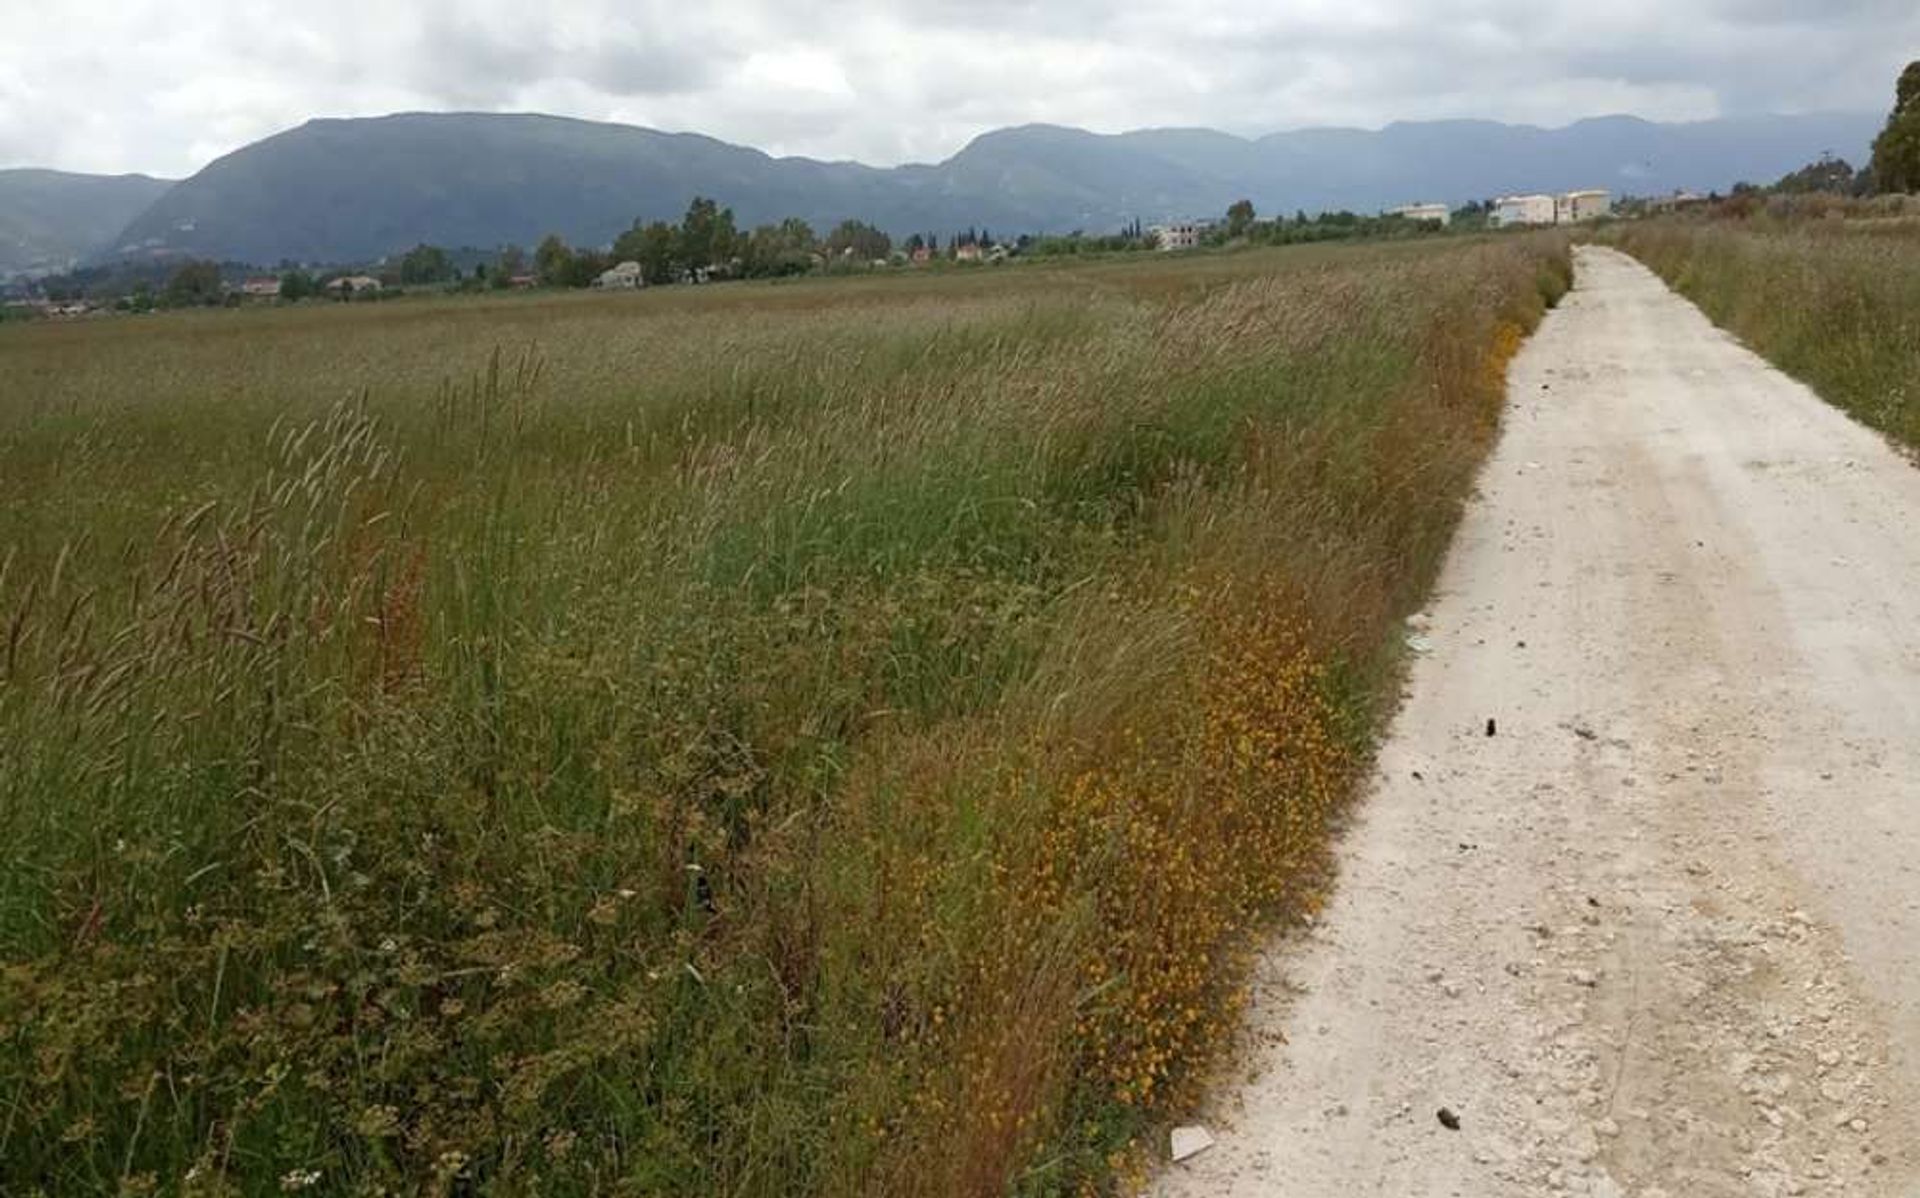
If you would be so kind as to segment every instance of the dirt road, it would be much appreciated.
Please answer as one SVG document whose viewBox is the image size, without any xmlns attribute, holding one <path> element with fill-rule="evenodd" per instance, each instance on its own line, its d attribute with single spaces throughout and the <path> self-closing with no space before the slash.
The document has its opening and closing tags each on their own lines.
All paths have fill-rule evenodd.
<svg viewBox="0 0 1920 1198">
<path fill-rule="evenodd" d="M 1715 328 L 1634 261 L 1606 249 L 1581 250 L 1576 288 L 1514 362 L 1507 429 L 1450 557 L 1379 777 L 1343 841 L 1340 889 L 1316 926 L 1275 949 L 1263 967 L 1245 1065 L 1258 1076 L 1206 1117 L 1221 1142 L 1161 1177 L 1163 1195 L 1666 1195 L 1920 1195 L 1920 470 Z"/>
</svg>

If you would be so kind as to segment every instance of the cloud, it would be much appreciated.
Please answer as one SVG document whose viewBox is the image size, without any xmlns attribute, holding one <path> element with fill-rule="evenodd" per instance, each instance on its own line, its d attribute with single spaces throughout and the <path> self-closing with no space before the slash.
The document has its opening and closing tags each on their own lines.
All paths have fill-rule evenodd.
<svg viewBox="0 0 1920 1198">
<path fill-rule="evenodd" d="M 765 0 L 545 0 L 348 0 L 298 8 L 239 0 L 121 0 L 109 5 L 65 6 L 9 0 L 8 37 L 0 42 L 0 164 L 185 175 L 215 156 L 309 118 L 437 109 L 543 111 L 701 132 L 779 152 L 880 163 L 940 159 L 992 126 L 1043 121 L 1110 131 L 1146 126 L 1207 125 L 1247 134 L 1322 124 L 1377 126 L 1398 119 L 1477 117 L 1550 124 L 1621 110 L 1660 120 L 1762 112 L 1885 109 L 1898 68 L 1920 53 L 1920 9 L 1907 0 L 1631 0 L 1580 6 L 1525 0 L 1220 0 L 1203 7 L 1129 0 L 831 0 L 803 5 Z"/>
<path fill-rule="evenodd" d="M 533 88 L 556 81 L 577 82 L 606 97 L 664 96 L 692 92 L 713 84 L 724 67 L 742 56 L 728 44 L 704 44 L 714 31 L 686 18 L 637 9 L 590 21 L 548 22 L 543 11 L 524 4 L 505 14 L 463 5 L 456 9 L 427 12 L 417 29 L 410 31 L 401 64 L 403 76 L 424 95 L 443 97 L 456 106 L 485 107 L 502 104 Z"/>
</svg>

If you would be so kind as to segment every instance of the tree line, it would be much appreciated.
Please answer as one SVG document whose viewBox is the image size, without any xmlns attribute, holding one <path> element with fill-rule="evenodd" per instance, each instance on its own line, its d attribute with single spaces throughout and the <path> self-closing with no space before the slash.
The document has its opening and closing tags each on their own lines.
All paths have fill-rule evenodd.
<svg viewBox="0 0 1920 1198">
<path fill-rule="evenodd" d="M 637 220 L 605 250 L 571 247 L 559 234 L 548 234 L 533 252 L 530 269 L 520 248 L 507 246 L 493 270 L 493 277 L 502 287 L 519 278 L 552 287 L 585 287 L 615 264 L 636 262 L 647 285 L 657 285 L 725 278 L 763 278 L 802 274 L 841 263 L 864 265 L 890 258 L 894 246 L 888 233 L 862 221 L 845 219 L 822 239 L 807 221 L 794 217 L 740 231 L 732 210 L 707 197 L 694 197 L 680 223 Z"/>
</svg>

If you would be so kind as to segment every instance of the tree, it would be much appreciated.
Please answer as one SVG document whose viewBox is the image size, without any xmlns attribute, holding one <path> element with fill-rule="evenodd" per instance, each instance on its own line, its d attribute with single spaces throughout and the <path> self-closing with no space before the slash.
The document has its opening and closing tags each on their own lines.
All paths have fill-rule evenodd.
<svg viewBox="0 0 1920 1198">
<path fill-rule="evenodd" d="M 1874 143 L 1871 167 L 1875 188 L 1882 192 L 1920 192 L 1920 61 L 1913 61 L 1902 71 L 1896 86 L 1896 103 L 1885 128 Z"/>
<path fill-rule="evenodd" d="M 501 248 L 497 256 L 495 266 L 490 273 L 492 284 L 495 288 L 505 288 L 511 286 L 513 278 L 527 273 L 525 250 L 517 244 L 510 244 Z"/>
<path fill-rule="evenodd" d="M 1482 229 L 1487 227 L 1493 206 L 1491 201 L 1470 201 L 1451 211 L 1449 224 L 1457 231 L 1467 229 Z"/>
<path fill-rule="evenodd" d="M 657 220 L 639 229 L 638 235 L 629 240 L 625 234 L 616 245 L 616 255 L 622 258 L 639 262 L 642 268 L 642 276 L 650 286 L 674 282 L 674 255 L 679 235 L 674 226 Z"/>
<path fill-rule="evenodd" d="M 731 209 L 721 209 L 711 198 L 695 197 L 690 203 L 686 216 L 680 228 L 676 255 L 680 265 L 691 271 L 710 270 L 727 267 L 734 253 L 734 243 L 737 236 Z"/>
<path fill-rule="evenodd" d="M 850 256 L 865 261 L 884 259 L 892 252 L 891 237 L 877 228 L 859 221 L 849 219 L 844 221 L 828 236 L 826 244 L 829 253 L 834 256 Z"/>
<path fill-rule="evenodd" d="M 610 265 L 607 255 L 588 250 L 577 250 L 572 253 L 559 280 L 562 285 L 575 288 L 590 287 Z"/>
<path fill-rule="evenodd" d="M 1784 176 L 1774 186 L 1773 191 L 1789 194 L 1824 193 L 1845 194 L 1854 191 L 1856 172 L 1846 160 L 1824 153 L 1818 160 Z"/>
<path fill-rule="evenodd" d="M 313 276 L 302 270 L 294 269 L 282 274 L 280 278 L 280 298 L 289 301 L 295 301 L 311 297 L 317 294 L 319 289 Z"/>
<path fill-rule="evenodd" d="M 169 278 L 163 293 L 163 304 L 172 307 L 199 306 L 213 306 L 222 302 L 224 291 L 218 264 L 211 261 L 189 261 L 177 268 Z"/>
<path fill-rule="evenodd" d="M 429 285 L 447 282 L 455 276 L 455 269 L 449 256 L 443 248 L 422 243 L 418 245 L 404 255 L 399 265 L 399 282 L 405 285 Z"/>
<path fill-rule="evenodd" d="M 535 272 L 541 286 L 564 286 L 572 266 L 574 254 L 563 239 L 556 234 L 549 234 L 538 246 L 535 253 Z"/>
<path fill-rule="evenodd" d="M 743 272 L 751 277 L 774 277 L 806 273 L 812 269 L 816 239 L 812 228 L 802 219 L 788 218 L 777 225 L 763 225 L 756 228 L 743 242 L 741 255 Z"/>
<path fill-rule="evenodd" d="M 615 239 L 611 248 L 611 256 L 614 261 L 639 261 L 644 237 L 644 226 L 642 221 L 636 218 L 630 227 Z"/>
<path fill-rule="evenodd" d="M 1227 210 L 1227 233 L 1229 237 L 1238 237 L 1244 235 L 1255 219 L 1255 208 L 1249 200 L 1242 199 L 1233 203 Z"/>
</svg>

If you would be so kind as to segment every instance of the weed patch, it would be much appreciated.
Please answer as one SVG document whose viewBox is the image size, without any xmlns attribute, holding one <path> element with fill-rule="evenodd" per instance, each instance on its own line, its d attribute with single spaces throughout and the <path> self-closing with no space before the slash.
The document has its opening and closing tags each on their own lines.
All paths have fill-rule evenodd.
<svg viewBox="0 0 1920 1198">
<path fill-rule="evenodd" d="M 1505 360 L 1567 279 L 1564 242 L 1550 236 L 1244 254 L 899 280 L 165 317 L 0 332 L 0 1189 L 10 1193 L 1068 1194 L 1105 1192 L 1139 1162 L 1142 1138 L 1191 1100 L 1232 1038 L 1253 935 L 1318 900 L 1327 838 L 1395 693 L 1399 620 L 1423 597 L 1499 419 Z"/>
</svg>

